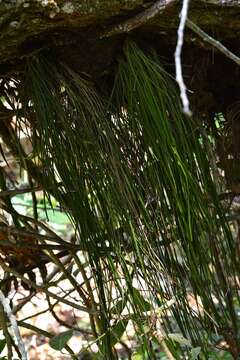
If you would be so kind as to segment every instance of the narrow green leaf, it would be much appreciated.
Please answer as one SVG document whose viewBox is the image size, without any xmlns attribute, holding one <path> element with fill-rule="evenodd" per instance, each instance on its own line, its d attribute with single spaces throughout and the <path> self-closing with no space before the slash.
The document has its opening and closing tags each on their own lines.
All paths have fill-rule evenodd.
<svg viewBox="0 0 240 360">
<path fill-rule="evenodd" d="M 144 298 L 138 289 L 134 288 L 132 290 L 133 296 L 133 300 L 136 305 L 141 312 L 145 312 L 151 310 L 151 304 L 144 299 Z"/>
<path fill-rule="evenodd" d="M 111 330 L 110 329 L 111 346 L 113 346 L 120 340 L 126 329 L 128 323 L 128 319 L 124 320 L 120 320 L 117 324 L 113 326 Z"/>
<path fill-rule="evenodd" d="M 112 326 L 109 330 L 102 338 L 102 342 L 104 342 L 105 338 L 110 336 L 110 343 L 112 348 L 119 340 L 120 340 L 126 329 L 129 319 L 119 320 L 114 326 Z"/>
<path fill-rule="evenodd" d="M 6 343 L 6 339 L 1 339 L 0 342 L 0 353 L 2 353 L 2 352 L 5 347 Z"/>
<path fill-rule="evenodd" d="M 67 331 L 66 331 L 53 337 L 54 338 L 50 339 L 49 343 L 52 348 L 56 350 L 62 350 L 73 335 L 73 330 L 69 330 Z"/>
</svg>

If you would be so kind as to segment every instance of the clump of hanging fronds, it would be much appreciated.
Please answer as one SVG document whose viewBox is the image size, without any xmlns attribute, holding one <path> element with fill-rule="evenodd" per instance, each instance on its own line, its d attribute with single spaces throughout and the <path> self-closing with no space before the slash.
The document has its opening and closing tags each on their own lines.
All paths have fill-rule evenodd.
<svg viewBox="0 0 240 360">
<path fill-rule="evenodd" d="M 232 348 L 232 354 L 239 349 L 237 337 L 237 317 L 233 306 L 239 297 L 234 289 L 238 266 L 235 256 L 233 239 L 225 219 L 212 178 L 207 149 L 203 147 L 203 134 L 193 121 L 184 117 L 173 82 L 164 71 L 156 58 L 147 56 L 132 43 L 127 43 L 124 56 L 120 59 L 111 99 L 101 99 L 90 80 L 72 72 L 67 66 L 53 62 L 43 56 L 29 62 L 26 74 L 25 116 L 31 116 L 31 124 L 35 131 L 33 146 L 43 175 L 41 179 L 48 194 L 53 194 L 66 210 L 75 225 L 79 246 L 86 251 L 95 279 L 99 299 L 97 325 L 98 344 L 105 360 L 115 358 L 111 329 L 118 334 L 116 326 L 124 328 L 130 320 L 135 324 L 137 332 L 151 359 L 151 348 L 148 344 L 151 337 L 166 341 L 168 347 L 177 359 L 179 346 L 170 335 L 181 332 L 183 336 L 191 341 L 193 346 L 200 345 L 204 353 L 214 345 L 214 336 L 219 333 Z M 152 326 L 151 312 L 155 313 L 161 326 L 147 331 L 143 324 Z M 145 299 L 140 301 L 139 288 Z M 119 301 L 115 307 L 116 293 Z"/>
</svg>

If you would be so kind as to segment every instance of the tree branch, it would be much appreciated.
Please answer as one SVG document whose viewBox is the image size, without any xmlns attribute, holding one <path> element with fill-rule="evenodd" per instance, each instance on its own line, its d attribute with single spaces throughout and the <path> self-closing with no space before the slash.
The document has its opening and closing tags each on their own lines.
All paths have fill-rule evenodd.
<svg viewBox="0 0 240 360">
<path fill-rule="evenodd" d="M 240 1 L 238 0 L 200 0 L 201 2 L 206 4 L 219 6 L 224 7 L 239 7 L 240 5 Z"/>
<path fill-rule="evenodd" d="M 222 43 L 217 40 L 216 40 L 210 36 L 200 28 L 194 23 L 191 20 L 187 19 L 186 24 L 186 26 L 201 37 L 203 41 L 204 41 L 208 43 L 217 49 L 221 52 L 227 57 L 232 60 L 239 65 L 240 65 L 240 57 L 237 56 L 225 47 Z"/>
<path fill-rule="evenodd" d="M 159 0 L 151 6 L 144 11 L 129 19 L 122 23 L 115 25 L 104 31 L 100 36 L 102 38 L 108 37 L 119 34 L 123 33 L 127 33 L 143 25 L 155 17 L 177 0 Z M 229 50 L 220 42 L 216 40 L 210 36 L 189 19 L 186 19 L 186 26 L 200 36 L 204 41 L 209 43 L 229 58 L 239 65 L 240 65 L 240 57 L 237 56 Z M 205 3 L 224 6 L 240 6 L 240 0 L 200 0 Z"/>
<path fill-rule="evenodd" d="M 4 190 L 0 192 L 0 198 L 9 197 L 13 197 L 20 194 L 24 194 L 32 192 L 36 192 L 42 190 L 42 187 L 40 186 L 36 186 L 38 187 L 31 187 L 19 189 Z"/>
<path fill-rule="evenodd" d="M 176 1 L 177 0 L 160 0 L 156 2 L 151 6 L 144 11 L 129 19 L 122 23 L 113 26 L 108 29 L 107 29 L 99 36 L 102 38 L 108 37 L 119 34 L 123 33 L 127 33 L 144 24 L 166 9 L 167 7 Z"/>
</svg>

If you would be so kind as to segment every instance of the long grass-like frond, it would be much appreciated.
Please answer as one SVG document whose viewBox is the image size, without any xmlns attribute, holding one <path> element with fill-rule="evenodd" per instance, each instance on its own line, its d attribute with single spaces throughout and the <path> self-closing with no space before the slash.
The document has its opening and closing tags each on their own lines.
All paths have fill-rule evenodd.
<svg viewBox="0 0 240 360">
<path fill-rule="evenodd" d="M 152 326 L 151 310 L 157 314 L 157 319 L 166 335 L 180 332 L 195 345 L 201 345 L 203 351 L 207 351 L 207 344 L 213 344 L 215 334 L 220 334 L 227 342 L 230 333 L 233 338 L 237 333 L 237 319 L 233 305 L 238 299 L 237 292 L 233 291 L 238 265 L 235 259 L 234 243 L 221 206 L 211 174 L 210 162 L 200 126 L 182 114 L 179 98 L 172 80 L 164 71 L 154 56 L 147 56 L 132 43 L 127 43 L 124 56 L 120 59 L 111 99 L 101 99 L 92 83 L 61 64 L 57 65 L 43 57 L 29 63 L 26 78 L 27 100 L 33 110 L 33 122 L 37 135 L 35 145 L 46 182 L 46 190 L 50 192 L 48 178 L 54 185 L 53 194 L 64 207 L 75 224 L 79 243 L 86 251 L 95 276 L 99 302 L 98 334 L 100 351 L 106 360 L 114 358 L 111 329 L 120 322 L 125 326 L 129 320 L 134 323 L 143 345 L 151 358 L 151 348 L 148 340 L 159 332 L 159 326 L 147 332 L 145 325 Z M 176 359 L 178 347 L 171 336 L 165 339 Z M 121 301 L 121 306 L 115 306 L 117 296 Z M 124 315 L 123 309 L 128 307 L 128 315 Z"/>
</svg>

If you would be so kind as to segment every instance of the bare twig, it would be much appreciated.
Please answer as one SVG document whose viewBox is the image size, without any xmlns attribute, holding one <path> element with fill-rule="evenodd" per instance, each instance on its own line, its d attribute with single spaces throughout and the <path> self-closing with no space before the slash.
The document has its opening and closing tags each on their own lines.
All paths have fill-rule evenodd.
<svg viewBox="0 0 240 360">
<path fill-rule="evenodd" d="M 177 47 L 176 45 L 175 56 L 176 80 L 180 89 L 180 94 L 183 106 L 183 112 L 187 115 L 191 117 L 192 113 L 189 106 L 189 102 L 187 94 L 187 89 L 183 79 L 182 70 L 181 57 L 182 49 L 184 38 L 184 32 L 188 13 L 189 3 L 190 0 L 183 0 L 183 4 L 180 16 L 180 22 L 178 30 Z"/>
<path fill-rule="evenodd" d="M 22 301 L 15 306 L 13 306 L 12 311 L 15 316 L 26 304 L 30 302 L 33 297 L 35 296 L 35 292 L 32 292 L 31 294 L 27 296 L 22 299 L 19 300 Z"/>
<path fill-rule="evenodd" d="M 19 331 L 16 319 L 12 312 L 11 308 L 8 302 L 8 299 L 6 299 L 2 291 L 0 289 L 0 300 L 4 309 L 5 314 L 6 313 L 11 324 L 12 329 L 16 338 L 19 350 L 21 354 L 22 360 L 26 360 L 28 359 L 27 352 L 26 352 L 24 344 Z"/>
<path fill-rule="evenodd" d="M 58 301 L 66 304 L 73 308 L 75 308 L 81 311 L 89 313 L 95 313 L 95 311 L 90 310 L 87 308 L 67 300 L 53 293 L 48 290 L 43 286 L 40 286 L 36 284 L 32 281 L 28 279 L 21 274 L 15 270 L 7 266 L 1 258 L 0 259 L 0 265 L 5 272 L 11 273 L 18 278 L 19 278 L 30 287 L 34 289 L 39 292 L 42 292 L 54 299 Z"/>
<path fill-rule="evenodd" d="M 240 57 L 237 56 L 225 47 L 222 43 L 217 40 L 216 40 L 210 36 L 200 28 L 194 23 L 191 20 L 187 19 L 186 22 L 186 26 L 201 37 L 203 41 L 204 41 L 208 43 L 217 49 L 221 52 L 227 57 L 239 65 L 240 65 Z"/>
<path fill-rule="evenodd" d="M 75 252 L 79 251 L 79 247 L 78 246 L 73 244 L 67 243 L 63 245 L 47 244 L 36 244 L 28 242 L 13 242 L 6 240 L 1 240 L 0 243 L 0 248 L 2 249 L 7 248 L 11 248 L 15 250 L 19 249 L 23 249 L 40 250 L 58 250 L 75 251 Z M 36 261 L 37 263 L 37 258 Z"/>
<path fill-rule="evenodd" d="M 100 36 L 101 38 L 108 37 L 119 34 L 123 33 L 127 33 L 137 28 L 152 19 L 161 12 L 165 10 L 168 6 L 176 1 L 177 0 L 161 0 L 157 1 L 151 6 L 144 11 L 129 19 L 122 23 L 113 26 L 108 29 L 105 30 Z"/>
<path fill-rule="evenodd" d="M 96 305 L 93 293 L 93 290 L 90 283 L 90 280 L 87 275 L 84 267 L 79 258 L 76 254 L 72 254 L 72 255 L 79 270 L 80 271 L 87 289 L 89 298 L 89 301 L 93 310 L 96 310 Z M 96 325 L 97 324 L 99 323 L 99 320 L 97 315 L 89 314 L 89 318 L 92 330 L 95 337 L 98 338 L 97 330 Z"/>
<path fill-rule="evenodd" d="M 35 239 L 52 241 L 63 245 L 70 244 L 60 238 L 56 236 L 44 235 L 38 233 L 34 231 L 30 231 L 26 230 L 18 229 L 14 227 L 2 225 L 0 225 L 0 232 L 6 233 L 8 235 L 14 235 L 25 238 L 31 239 L 31 238 Z"/>
<path fill-rule="evenodd" d="M 18 213 L 14 208 L 13 212 L 10 208 L 10 210 L 6 209 L 10 214 L 15 215 L 19 218 L 27 222 L 30 222 L 37 225 L 37 226 L 42 228 L 47 234 L 50 234 L 51 238 L 56 240 L 52 240 L 55 241 L 59 243 L 65 243 L 65 241 L 52 230 L 44 223 L 43 222 L 28 216 Z M 56 241 L 57 240 L 59 241 Z"/>
<path fill-rule="evenodd" d="M 65 267 L 63 263 L 59 260 L 55 253 L 49 249 L 48 250 L 48 255 L 52 262 L 58 266 L 61 271 L 69 281 L 78 293 L 80 297 L 88 308 L 88 299 L 85 294 L 81 287 L 79 285 L 75 278 L 71 275 Z"/>
<path fill-rule="evenodd" d="M 56 304 L 56 301 L 55 304 L 51 304 L 50 298 L 47 295 L 48 308 L 48 312 L 49 310 L 53 317 L 59 324 L 60 325 L 73 330 L 79 332 L 84 335 L 92 335 L 92 332 L 88 330 L 82 329 L 75 325 L 69 324 L 65 321 L 60 318 L 55 311 L 54 308 Z"/>
<path fill-rule="evenodd" d="M 48 283 L 53 279 L 55 275 L 59 273 L 59 266 L 57 266 L 56 263 L 51 273 L 47 275 L 45 282 Z M 72 259 L 72 255 L 68 255 L 65 259 L 62 260 L 62 263 L 65 267 Z"/>
<path fill-rule="evenodd" d="M 7 196 L 13 197 L 19 194 L 24 194 L 26 193 L 38 191 L 42 189 L 43 188 L 39 186 L 37 187 L 32 187 L 20 189 L 16 189 L 1 191 L 0 194 L 0 198 L 9 197 Z"/>
</svg>

